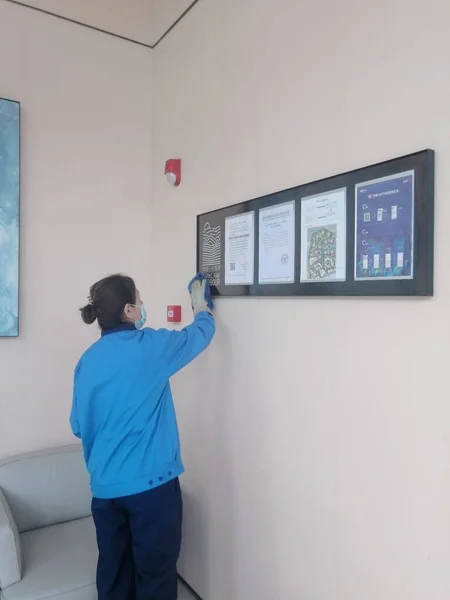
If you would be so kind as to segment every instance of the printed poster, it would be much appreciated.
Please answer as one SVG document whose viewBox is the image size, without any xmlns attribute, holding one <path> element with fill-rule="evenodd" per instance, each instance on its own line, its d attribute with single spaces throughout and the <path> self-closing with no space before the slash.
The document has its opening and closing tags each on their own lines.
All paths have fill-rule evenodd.
<svg viewBox="0 0 450 600">
<path fill-rule="evenodd" d="M 305 283 L 331 282 L 346 281 L 346 276 L 346 188 L 343 188 L 301 199 L 301 263 L 300 282 Z"/>
<path fill-rule="evenodd" d="M 355 281 L 412 279 L 414 271 L 414 170 L 358 184 L 355 189 Z"/>
</svg>

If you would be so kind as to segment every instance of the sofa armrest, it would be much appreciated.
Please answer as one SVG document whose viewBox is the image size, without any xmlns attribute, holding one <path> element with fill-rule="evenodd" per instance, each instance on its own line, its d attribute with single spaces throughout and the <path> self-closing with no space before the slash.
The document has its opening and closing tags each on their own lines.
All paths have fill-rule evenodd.
<svg viewBox="0 0 450 600">
<path fill-rule="evenodd" d="M 8 505 L 5 496 L 0 487 L 0 589 L 5 589 L 9 586 L 20 581 L 22 577 L 22 568 L 21 551 L 19 533 Z"/>
</svg>

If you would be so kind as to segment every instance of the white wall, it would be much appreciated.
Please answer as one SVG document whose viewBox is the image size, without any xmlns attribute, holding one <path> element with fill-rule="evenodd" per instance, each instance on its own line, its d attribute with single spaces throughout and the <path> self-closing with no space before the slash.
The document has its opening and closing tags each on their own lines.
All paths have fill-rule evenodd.
<svg viewBox="0 0 450 600">
<path fill-rule="evenodd" d="M 77 357 L 98 332 L 83 325 L 77 310 L 86 300 L 90 284 L 107 273 L 123 270 L 135 276 L 144 293 L 149 289 L 149 262 L 151 171 L 151 54 L 148 50 L 0 1 L 0 95 L 22 102 L 21 291 L 21 334 L 18 340 L 0 340 L 0 456 L 72 441 L 67 421 L 71 400 L 72 373 Z"/>
<path fill-rule="evenodd" d="M 154 105 L 155 231 L 152 239 L 156 278 L 161 283 L 154 307 L 162 323 L 164 306 L 185 296 L 185 284 L 195 267 L 195 218 L 198 213 L 428 147 L 437 150 L 436 209 L 436 295 L 434 299 L 226 299 L 218 302 L 218 335 L 211 350 L 176 380 L 174 387 L 185 446 L 186 534 L 182 573 L 206 600 L 447 600 L 450 595 L 450 404 L 448 400 L 448 345 L 450 279 L 445 261 L 450 252 L 450 238 L 446 233 L 450 207 L 446 197 L 450 184 L 449 100 L 450 6 L 447 0 L 413 3 L 408 0 L 298 2 L 294 0 L 203 0 L 155 53 Z M 168 188 L 161 174 L 165 158 L 182 156 L 185 179 L 178 190 Z"/>
</svg>

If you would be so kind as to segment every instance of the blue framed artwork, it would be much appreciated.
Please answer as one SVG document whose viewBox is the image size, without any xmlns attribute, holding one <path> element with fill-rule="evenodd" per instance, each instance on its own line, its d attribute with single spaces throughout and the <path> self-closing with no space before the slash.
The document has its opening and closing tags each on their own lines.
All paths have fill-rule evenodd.
<svg viewBox="0 0 450 600">
<path fill-rule="evenodd" d="M 19 232 L 20 210 L 20 103 L 0 98 L 0 337 L 17 337 L 19 333 Z"/>
</svg>

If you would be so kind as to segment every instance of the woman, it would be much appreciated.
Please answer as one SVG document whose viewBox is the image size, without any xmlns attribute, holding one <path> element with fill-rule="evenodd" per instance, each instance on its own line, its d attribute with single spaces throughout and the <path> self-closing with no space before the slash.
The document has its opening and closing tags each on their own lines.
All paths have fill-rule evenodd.
<svg viewBox="0 0 450 600">
<path fill-rule="evenodd" d="M 92 512 L 96 528 L 99 551 L 97 582 L 99 600 L 177 600 L 177 565 L 181 540 L 182 502 L 178 478 L 183 471 L 175 412 L 169 382 L 170 377 L 189 363 L 207 347 L 215 334 L 215 323 L 205 297 L 207 283 L 203 280 L 194 280 L 190 293 L 195 318 L 193 324 L 180 331 L 143 329 L 146 319 L 145 307 L 132 279 L 122 275 L 113 275 L 91 286 L 89 302 L 81 311 L 83 321 L 89 325 L 97 321 L 101 329 L 101 338 L 83 354 L 75 370 L 73 404 L 70 421 L 73 433 L 82 440 L 84 456 L 90 476 L 93 495 Z"/>
</svg>

